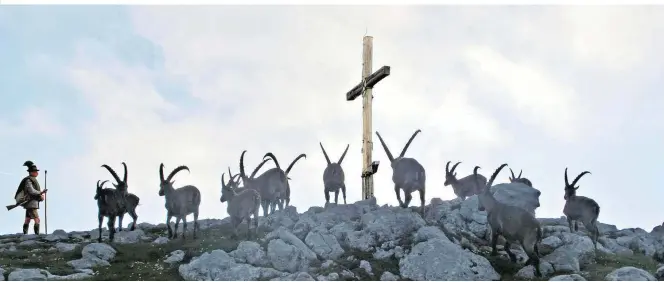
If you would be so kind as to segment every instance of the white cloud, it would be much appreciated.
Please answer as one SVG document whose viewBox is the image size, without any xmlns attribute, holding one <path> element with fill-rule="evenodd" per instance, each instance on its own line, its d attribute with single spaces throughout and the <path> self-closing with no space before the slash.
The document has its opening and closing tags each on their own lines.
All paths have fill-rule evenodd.
<svg viewBox="0 0 664 282">
<path fill-rule="evenodd" d="M 479 76 L 483 76 L 480 80 L 484 82 L 483 87 L 504 91 L 508 99 L 506 103 L 514 107 L 524 120 L 544 128 L 544 132 L 549 132 L 560 138 L 572 138 L 576 131 L 575 122 L 578 118 L 578 110 L 573 100 L 575 94 L 572 88 L 557 82 L 542 70 L 525 63 L 519 63 L 512 61 L 488 47 L 484 46 L 472 46 L 466 50 L 465 55 L 472 65 L 472 69 L 477 72 Z"/>
<path fill-rule="evenodd" d="M 562 14 L 563 26 L 569 37 L 568 43 L 576 59 L 585 62 L 618 71 L 625 71 L 635 67 L 650 59 L 646 55 L 657 49 L 653 49 L 658 43 L 661 47 L 662 42 L 656 31 L 664 27 L 662 21 L 658 21 L 655 17 L 661 17 L 661 8 L 657 7 L 640 6 L 632 7 L 610 6 L 606 7 L 577 7 L 573 9 L 565 9 Z"/>
<path fill-rule="evenodd" d="M 361 39 L 366 27 L 374 38 L 374 70 L 385 64 L 392 66 L 392 74 L 374 88 L 374 131 L 379 131 L 393 150 L 399 150 L 416 129 L 423 129 L 406 154 L 417 159 L 427 168 L 427 197 L 453 198 L 452 190 L 442 186 L 446 160 L 464 160 L 460 173 L 469 172 L 473 164 L 491 167 L 507 155 L 521 166 L 529 163 L 527 158 L 506 150 L 511 145 L 550 140 L 550 136 L 566 136 L 555 141 L 575 142 L 585 134 L 573 126 L 578 120 L 593 113 L 593 109 L 574 107 L 577 96 L 593 94 L 577 90 L 576 84 L 545 63 L 549 58 L 537 53 L 514 54 L 510 49 L 523 42 L 534 42 L 536 48 L 565 49 L 554 54 L 557 59 L 576 63 L 578 50 L 565 44 L 548 46 L 518 36 L 530 33 L 541 25 L 551 28 L 553 16 L 529 23 L 533 28 L 521 26 L 525 16 L 515 17 L 508 13 L 494 15 L 492 21 L 500 21 L 501 30 L 484 32 L 479 27 L 467 34 L 454 28 L 455 24 L 472 26 L 474 20 L 486 20 L 484 13 L 452 13 L 450 23 L 428 10 L 394 7 L 349 8 L 345 7 L 151 7 L 134 9 L 133 23 L 139 33 L 159 45 L 164 55 L 166 72 L 186 80 L 189 94 L 203 102 L 205 106 L 179 120 L 169 122 L 161 117 L 164 113 L 185 113 L 177 102 L 166 100 L 151 82 L 157 74 L 147 69 L 125 65 L 108 54 L 102 55 L 106 64 L 95 63 L 96 53 L 87 52 L 90 41 L 78 50 L 79 56 L 67 69 L 68 77 L 96 111 L 97 116 L 88 122 L 86 136 L 89 148 L 65 164 L 72 171 L 80 171 L 85 184 L 111 177 L 99 165 L 106 163 L 119 170 L 122 160 L 129 165 L 130 189 L 141 197 L 143 205 L 139 212 L 142 221 L 163 221 L 163 200 L 157 198 L 159 163 L 164 162 L 168 170 L 185 163 L 192 173 L 180 172 L 175 183 L 197 185 L 203 193 L 202 217 L 223 217 L 225 206 L 219 203 L 219 178 L 229 165 L 235 173 L 240 153 L 245 149 L 247 170 L 252 170 L 267 150 L 274 152 L 284 167 L 301 152 L 309 155 L 292 170 L 293 204 L 301 209 L 323 203 L 322 174 L 325 164 L 318 142 L 323 142 L 331 158 L 337 159 L 349 142 L 351 146 L 344 162 L 350 202 L 360 198 L 361 104 L 359 100 L 347 102 L 343 95 L 360 81 L 361 57 Z M 384 153 L 374 134 L 374 159 L 384 162 L 375 180 L 378 202 L 396 204 L 390 170 Z M 543 194 L 558 190 L 557 176 L 540 180 Z M 600 60 L 621 66 L 611 52 L 582 62 Z M 535 125 L 540 129 L 510 126 L 513 121 Z M 560 211 L 543 208 L 545 215 L 558 216 Z M 556 156 L 557 152 L 538 152 L 544 159 Z M 567 25 L 555 33 L 561 41 Z M 226 115 L 219 111 L 230 107 L 236 110 Z M 508 34 L 507 38 L 493 36 L 496 32 Z M 419 30 L 431 32 L 422 37 Z"/>
</svg>

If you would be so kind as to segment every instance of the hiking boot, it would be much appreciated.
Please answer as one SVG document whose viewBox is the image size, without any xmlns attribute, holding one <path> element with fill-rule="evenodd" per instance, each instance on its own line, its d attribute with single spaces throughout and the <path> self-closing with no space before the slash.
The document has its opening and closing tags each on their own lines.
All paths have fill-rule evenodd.
<svg viewBox="0 0 664 282">
<path fill-rule="evenodd" d="M 29 224 L 23 224 L 23 233 L 24 235 L 27 234 L 29 226 Z"/>
<path fill-rule="evenodd" d="M 40 224 L 34 224 L 34 233 L 37 235 L 39 235 Z"/>
</svg>

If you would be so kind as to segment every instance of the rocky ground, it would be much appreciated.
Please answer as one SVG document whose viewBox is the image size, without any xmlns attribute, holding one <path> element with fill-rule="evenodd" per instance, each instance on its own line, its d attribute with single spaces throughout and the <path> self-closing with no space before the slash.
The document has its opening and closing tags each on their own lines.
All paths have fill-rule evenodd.
<svg viewBox="0 0 664 282">
<path fill-rule="evenodd" d="M 343 205 L 331 204 L 325 207 L 313 207 L 300 215 L 292 206 L 260 220 L 258 239 L 246 240 L 246 224 L 241 225 L 240 240 L 231 239 L 231 230 L 227 219 L 221 220 L 212 219 L 200 221 L 201 231 L 198 239 L 166 239 L 166 225 L 139 224 L 137 231 L 116 233 L 115 242 L 108 242 L 108 232 L 103 230 L 104 243 L 96 243 L 98 230 L 67 233 L 59 229 L 48 235 L 0 235 L 0 277 L 9 280 L 395 280 L 561 280 L 572 281 L 595 280 L 664 280 L 664 228 L 658 227 L 650 232 L 640 229 L 617 230 L 615 226 L 602 224 L 599 249 L 596 253 L 581 223 L 578 232 L 570 233 L 565 218 L 541 218 L 545 237 L 540 248 L 542 256 L 541 268 L 545 278 L 534 277 L 533 266 L 524 267 L 525 255 L 520 246 L 513 246 L 513 250 L 519 257 L 518 263 L 511 263 L 503 250 L 496 256 L 491 256 L 487 241 L 486 213 L 478 211 L 476 196 L 463 201 L 432 199 L 423 219 L 417 208 L 404 209 L 397 207 L 377 206 L 374 199 Z M 497 198 L 535 210 L 538 195 L 524 198 L 523 187 L 497 185 Z"/>
</svg>

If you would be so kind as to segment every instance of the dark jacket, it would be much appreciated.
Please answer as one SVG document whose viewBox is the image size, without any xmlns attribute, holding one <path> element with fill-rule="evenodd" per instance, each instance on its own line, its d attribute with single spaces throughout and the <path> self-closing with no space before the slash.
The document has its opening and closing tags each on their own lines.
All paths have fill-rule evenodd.
<svg viewBox="0 0 664 282">
<path fill-rule="evenodd" d="M 39 209 L 39 203 L 41 200 L 41 195 L 40 197 L 41 189 L 38 180 L 34 177 L 28 176 L 23 179 L 24 187 L 24 192 L 32 197 L 32 199 L 22 206 L 27 209 Z"/>
</svg>

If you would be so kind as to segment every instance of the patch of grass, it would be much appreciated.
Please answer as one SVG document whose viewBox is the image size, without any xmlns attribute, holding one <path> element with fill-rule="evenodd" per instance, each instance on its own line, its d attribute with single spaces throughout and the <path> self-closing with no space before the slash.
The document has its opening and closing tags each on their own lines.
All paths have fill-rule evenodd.
<svg viewBox="0 0 664 282">
<path fill-rule="evenodd" d="M 239 243 L 246 238 L 246 226 L 240 226 L 239 239 L 231 239 L 232 230 L 229 223 L 198 231 L 198 238 L 194 240 L 192 236 L 191 226 L 188 230 L 187 237 L 184 241 L 179 233 L 177 238 L 161 245 L 157 245 L 150 243 L 124 244 L 111 244 L 117 251 L 115 258 L 110 261 L 111 266 L 95 268 L 96 275 L 90 280 L 120 280 L 143 281 L 147 280 L 154 281 L 181 281 L 177 266 L 172 266 L 162 261 L 175 250 L 181 250 L 185 252 L 183 263 L 188 263 L 192 258 L 212 250 L 219 249 L 229 252 L 236 249 Z M 166 236 L 166 228 L 153 228 L 149 232 L 155 235 Z M 259 237 L 265 235 L 259 231 Z"/>
<path fill-rule="evenodd" d="M 67 261 L 74 259 L 75 256 L 80 256 L 81 248 L 76 248 L 74 251 L 63 253 L 56 251 L 31 251 L 16 248 L 18 249 L 13 252 L 5 251 L 7 252 L 0 253 L 0 265 L 6 270 L 17 268 L 21 268 L 25 269 L 32 268 L 39 268 L 44 269 L 55 275 L 67 275 L 75 272 L 71 267 L 66 264 Z M 9 270 L 5 273 L 8 274 Z"/>
<path fill-rule="evenodd" d="M 583 269 L 587 274 L 586 280 L 593 281 L 604 280 L 605 276 L 612 271 L 621 267 L 630 266 L 642 269 L 652 273 L 656 272 L 658 263 L 653 259 L 642 254 L 626 255 L 615 255 L 600 253 L 598 252 L 596 259 L 596 263 L 591 264 Z"/>
</svg>

